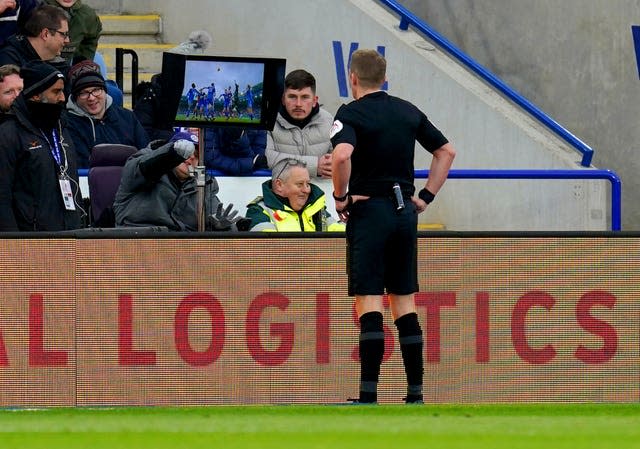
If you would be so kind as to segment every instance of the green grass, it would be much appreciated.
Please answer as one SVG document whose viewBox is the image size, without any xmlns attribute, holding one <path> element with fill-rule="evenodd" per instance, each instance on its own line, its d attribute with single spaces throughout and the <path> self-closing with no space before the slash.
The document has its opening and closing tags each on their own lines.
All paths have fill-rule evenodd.
<svg viewBox="0 0 640 449">
<path fill-rule="evenodd" d="M 452 448 L 497 449 L 540 448 L 544 449 L 563 448 L 571 449 L 640 448 L 640 404 L 545 404 L 541 405 L 435 405 L 413 406 L 388 405 L 380 406 L 222 406 L 218 407 L 86 409 L 0 410 L 0 448 L 93 449 L 143 448 L 164 449 L 190 448 L 231 449 L 239 448 L 292 449 L 335 448 L 400 449 Z"/>
</svg>

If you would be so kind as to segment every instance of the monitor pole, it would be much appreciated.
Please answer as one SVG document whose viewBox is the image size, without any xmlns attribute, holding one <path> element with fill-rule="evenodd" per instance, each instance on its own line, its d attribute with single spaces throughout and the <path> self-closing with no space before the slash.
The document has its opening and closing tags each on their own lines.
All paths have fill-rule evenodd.
<svg viewBox="0 0 640 449">
<path fill-rule="evenodd" d="M 197 228 L 198 232 L 204 232 L 206 229 L 206 221 L 205 195 L 206 171 L 204 161 L 204 128 L 199 128 L 198 137 L 199 142 L 198 163 L 196 168 L 197 202 L 196 212 L 197 216 Z"/>
</svg>

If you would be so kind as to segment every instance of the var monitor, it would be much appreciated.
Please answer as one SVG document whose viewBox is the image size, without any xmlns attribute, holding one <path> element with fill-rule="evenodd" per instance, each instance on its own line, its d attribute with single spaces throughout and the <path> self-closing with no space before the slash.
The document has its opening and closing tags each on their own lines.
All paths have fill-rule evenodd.
<svg viewBox="0 0 640 449">
<path fill-rule="evenodd" d="M 272 130 L 279 108 L 284 87 L 285 60 L 273 58 L 243 57 L 196 55 L 188 55 L 165 52 L 163 56 L 162 76 L 163 80 L 163 93 L 168 94 L 169 113 L 176 127 L 199 127 L 236 126 Z"/>
</svg>

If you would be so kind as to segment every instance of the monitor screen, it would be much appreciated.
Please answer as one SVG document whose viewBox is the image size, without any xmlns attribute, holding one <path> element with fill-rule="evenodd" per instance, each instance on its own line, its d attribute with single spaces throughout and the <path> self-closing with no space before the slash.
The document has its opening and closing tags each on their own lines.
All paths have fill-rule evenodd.
<svg viewBox="0 0 640 449">
<path fill-rule="evenodd" d="M 163 53 L 163 66 L 164 92 L 168 92 L 171 109 L 170 114 L 175 126 L 188 127 L 236 126 L 248 128 L 272 129 L 284 89 L 284 59 L 191 55 Z"/>
</svg>

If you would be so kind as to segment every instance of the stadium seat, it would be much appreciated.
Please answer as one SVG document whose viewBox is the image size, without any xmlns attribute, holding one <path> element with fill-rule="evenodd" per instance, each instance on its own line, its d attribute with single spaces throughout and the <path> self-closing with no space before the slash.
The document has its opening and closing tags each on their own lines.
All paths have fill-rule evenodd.
<svg viewBox="0 0 640 449">
<path fill-rule="evenodd" d="M 115 196 L 119 186 L 123 168 L 127 159 L 138 150 L 133 146 L 118 144 L 98 144 L 92 148 L 89 160 L 88 182 L 90 201 L 90 227 L 115 228 L 115 217 L 112 207 Z"/>
</svg>

